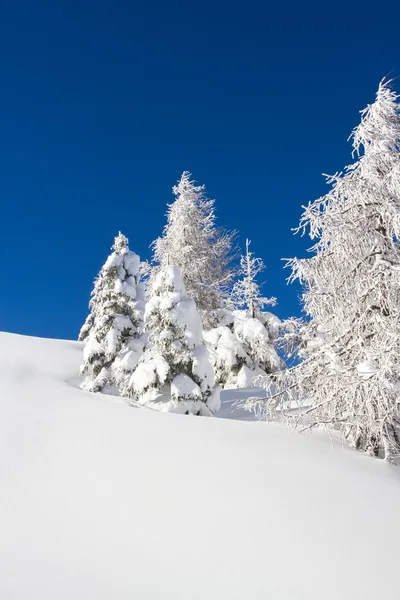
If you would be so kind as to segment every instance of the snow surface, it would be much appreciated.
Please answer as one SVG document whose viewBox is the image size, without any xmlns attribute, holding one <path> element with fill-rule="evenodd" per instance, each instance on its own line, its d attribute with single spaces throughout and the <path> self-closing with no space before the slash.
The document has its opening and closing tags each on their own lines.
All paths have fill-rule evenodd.
<svg viewBox="0 0 400 600">
<path fill-rule="evenodd" d="M 201 391 L 198 385 L 186 374 L 180 373 L 172 380 L 171 385 L 171 395 L 172 399 L 177 401 L 181 399 L 184 400 L 194 400 L 201 399 Z"/>
<path fill-rule="evenodd" d="M 339 600 L 399 599 L 400 582 L 397 574 L 400 557 L 400 471 L 379 460 L 331 444 L 327 438 L 301 435 L 271 424 L 168 414 L 128 406 L 118 398 L 79 390 L 77 375 L 82 357 L 82 344 L 25 337 L 2 333 L 0 337 L 0 599 L 5 600 L 217 600 Z M 233 402 L 244 390 L 224 392 L 221 416 L 235 417 Z"/>
</svg>

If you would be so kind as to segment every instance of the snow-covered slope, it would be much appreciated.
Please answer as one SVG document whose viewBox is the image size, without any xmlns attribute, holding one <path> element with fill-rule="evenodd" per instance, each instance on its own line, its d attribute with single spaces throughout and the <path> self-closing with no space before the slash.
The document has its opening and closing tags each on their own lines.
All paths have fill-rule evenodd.
<svg viewBox="0 0 400 600">
<path fill-rule="evenodd" d="M 77 390 L 76 376 L 81 358 L 81 344 L 0 334 L 0 599 L 5 600 L 156 600 L 354 599 L 399 599 L 400 472 L 382 462 L 339 447 L 333 449 L 329 440 L 305 436 L 263 423 L 173 415 L 129 407 L 117 399 Z"/>
</svg>

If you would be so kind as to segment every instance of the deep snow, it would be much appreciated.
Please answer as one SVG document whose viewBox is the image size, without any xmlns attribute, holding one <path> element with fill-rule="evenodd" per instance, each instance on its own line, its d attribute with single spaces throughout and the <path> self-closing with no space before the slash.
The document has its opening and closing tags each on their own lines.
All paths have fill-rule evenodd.
<svg viewBox="0 0 400 600">
<path fill-rule="evenodd" d="M 277 425 L 159 413 L 143 408 L 128 407 L 121 399 L 78 390 L 76 379 L 83 352 L 80 343 L 32 338 L 2 333 L 0 339 L 0 599 L 4 600 L 165 600 L 206 600 L 399 599 L 400 480 L 399 471 L 383 462 L 331 444 L 329 439 L 296 434 Z M 241 394 L 236 390 L 225 396 L 221 416 L 234 417 L 231 399 Z"/>
</svg>

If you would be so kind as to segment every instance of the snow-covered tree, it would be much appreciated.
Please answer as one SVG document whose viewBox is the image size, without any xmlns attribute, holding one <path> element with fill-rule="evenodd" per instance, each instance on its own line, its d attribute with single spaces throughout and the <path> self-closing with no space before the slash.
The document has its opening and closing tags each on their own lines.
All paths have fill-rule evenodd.
<svg viewBox="0 0 400 600">
<path fill-rule="evenodd" d="M 181 271 L 187 294 L 194 299 L 206 329 L 216 325 L 223 300 L 233 276 L 231 262 L 234 233 L 227 232 L 217 227 L 214 202 L 206 197 L 204 186 L 195 185 L 190 173 L 185 171 L 177 185 L 172 190 L 177 199 L 168 207 L 166 224 L 162 236 L 153 243 L 154 250 L 155 274 L 157 273 L 157 265 L 162 268 L 168 265 L 177 265 Z"/>
<path fill-rule="evenodd" d="M 400 456 L 400 154 L 400 116 L 398 98 L 387 82 L 382 81 L 377 92 L 376 101 L 361 112 L 361 122 L 353 132 L 353 147 L 358 159 L 343 172 L 328 178 L 331 188 L 328 194 L 306 206 L 300 224 L 300 231 L 308 228 L 314 243 L 311 259 L 291 259 L 292 280 L 299 280 L 304 285 L 303 304 L 309 322 L 302 326 L 300 351 L 303 361 L 288 372 L 279 392 L 269 401 L 270 405 L 293 392 L 306 406 L 302 419 L 310 426 L 324 425 L 339 430 L 358 449 L 393 460 Z"/>
<path fill-rule="evenodd" d="M 113 253 L 108 257 L 95 282 L 89 305 L 91 312 L 80 332 L 79 339 L 85 342 L 83 363 L 81 367 L 81 375 L 85 377 L 81 386 L 85 389 L 96 392 L 115 386 L 122 394 L 130 376 L 135 368 L 142 353 L 144 343 L 141 336 L 143 332 L 144 295 L 140 280 L 140 257 L 129 249 L 127 238 L 119 232 L 112 247 Z"/>
<path fill-rule="evenodd" d="M 262 311 L 265 305 L 276 305 L 276 298 L 263 298 L 257 278 L 258 274 L 265 268 L 262 260 L 254 256 L 250 249 L 250 242 L 246 239 L 246 254 L 241 257 L 240 268 L 238 273 L 239 279 L 235 282 L 230 299 L 230 304 L 237 310 L 225 311 L 225 322 L 205 333 L 205 339 L 212 352 L 214 369 L 219 383 L 224 387 L 251 387 L 260 376 L 265 376 L 283 368 L 283 363 L 276 350 L 280 320 L 271 313 Z"/>
<path fill-rule="evenodd" d="M 214 373 L 208 357 L 208 351 L 202 341 L 202 322 L 193 299 L 187 296 L 180 269 L 171 264 L 161 268 L 153 280 L 145 314 L 145 321 L 148 338 L 147 347 L 136 369 L 130 379 L 128 393 L 140 403 L 153 406 L 163 410 L 169 410 L 191 414 L 214 414 L 219 408 L 219 388 L 214 386 Z"/>
<path fill-rule="evenodd" d="M 238 387 L 238 377 L 244 367 L 246 369 L 249 361 L 246 353 L 242 345 L 238 340 L 230 327 L 226 325 L 221 325 L 208 331 L 204 331 L 204 339 L 210 353 L 210 357 L 214 371 L 216 383 L 223 388 L 233 388 Z M 240 384 L 239 387 L 245 387 Z"/>
<path fill-rule="evenodd" d="M 257 278 L 260 272 L 264 270 L 265 266 L 261 258 L 255 257 L 253 252 L 250 251 L 250 241 L 246 238 L 246 254 L 241 256 L 239 274 L 239 279 L 235 282 L 232 292 L 232 300 L 235 306 L 240 309 L 246 309 L 248 316 L 252 318 L 258 318 L 261 313 L 264 306 L 268 305 L 272 306 L 276 305 L 276 298 L 266 298 L 262 296 L 259 283 L 257 282 Z"/>
<path fill-rule="evenodd" d="M 244 310 L 235 310 L 230 315 L 230 321 L 208 331 L 204 332 L 204 339 L 209 349 L 217 383 L 223 388 L 239 388 L 252 387 L 257 384 L 259 379 L 284 368 L 285 364 L 277 353 L 278 334 L 281 322 L 276 316 L 268 312 L 259 313 L 259 318 L 250 318 Z"/>
<path fill-rule="evenodd" d="M 268 375 L 284 369 L 285 364 L 278 354 L 277 350 L 280 322 L 277 316 L 269 312 L 259 312 L 257 317 L 251 317 L 243 311 L 234 311 L 234 333 L 236 337 L 242 345 L 248 357 L 247 365 L 250 370 L 247 374 L 245 379 L 240 387 L 246 387 L 260 374 Z"/>
</svg>

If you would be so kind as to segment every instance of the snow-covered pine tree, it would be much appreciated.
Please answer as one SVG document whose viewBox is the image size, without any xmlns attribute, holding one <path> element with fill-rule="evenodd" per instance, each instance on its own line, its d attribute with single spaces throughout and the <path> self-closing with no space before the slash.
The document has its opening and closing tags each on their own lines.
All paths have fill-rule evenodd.
<svg viewBox="0 0 400 600">
<path fill-rule="evenodd" d="M 219 408 L 219 388 L 214 386 L 214 374 L 209 359 L 207 349 L 202 342 L 202 322 L 193 299 L 187 296 L 180 269 L 173 264 L 161 268 L 153 279 L 150 296 L 146 307 L 145 321 L 148 338 L 147 347 L 137 367 L 130 380 L 128 390 L 130 395 L 141 404 L 151 405 L 161 410 L 167 410 L 193 414 L 206 414 L 215 413 Z"/>
<path fill-rule="evenodd" d="M 270 312 L 264 312 L 263 308 L 267 305 L 276 305 L 276 299 L 262 297 L 257 278 L 258 274 L 265 268 L 262 260 L 254 256 L 250 249 L 250 242 L 246 239 L 246 254 L 241 257 L 239 279 L 235 282 L 230 299 L 231 306 L 237 309 L 226 313 L 226 323 L 205 333 L 205 338 L 209 347 L 213 351 L 214 367 L 217 377 L 217 381 L 224 387 L 251 387 L 260 376 L 265 376 L 282 368 L 284 364 L 278 355 L 276 349 L 280 320 Z"/>
<path fill-rule="evenodd" d="M 177 265 L 181 271 L 187 294 L 194 299 L 203 321 L 204 327 L 209 329 L 217 324 L 219 312 L 233 276 L 231 263 L 233 240 L 236 234 L 219 229 L 216 224 L 214 201 L 206 198 L 205 187 L 196 185 L 189 172 L 185 171 L 177 185 L 172 188 L 176 199 L 168 208 L 166 225 L 162 236 L 153 243 L 155 268 L 155 275 L 159 268 L 171 264 Z"/>
<path fill-rule="evenodd" d="M 332 187 L 328 194 L 308 205 L 303 213 L 299 230 L 309 229 L 310 237 L 316 241 L 312 249 L 314 255 L 308 259 L 288 261 L 292 271 L 291 279 L 300 281 L 304 287 L 303 299 L 304 310 L 310 321 L 301 329 L 303 362 L 288 372 L 289 378 L 274 400 L 292 388 L 308 407 L 303 417 L 311 427 L 323 425 L 339 430 L 358 449 L 393 460 L 400 456 L 400 151 L 400 117 L 398 97 L 390 88 L 389 82 L 382 81 L 377 92 L 376 101 L 361 112 L 361 122 L 353 132 L 353 146 L 358 159 L 342 173 L 327 178 Z"/>
<path fill-rule="evenodd" d="M 236 308 L 241 309 L 245 309 L 249 318 L 259 318 L 265 305 L 276 306 L 276 298 L 267 298 L 263 297 L 260 290 L 260 286 L 257 280 L 259 273 L 265 270 L 265 266 L 261 258 L 255 257 L 253 252 L 250 251 L 250 240 L 246 239 L 246 254 L 241 256 L 240 265 L 240 269 L 238 274 L 240 278 L 235 282 L 232 292 L 232 299 Z"/>
<path fill-rule="evenodd" d="M 85 341 L 83 363 L 81 367 L 81 375 L 85 377 L 81 388 L 91 391 L 97 392 L 115 385 L 121 394 L 142 353 L 144 343 L 142 339 L 144 306 L 144 295 L 140 281 L 140 257 L 129 249 L 128 240 L 123 234 L 119 233 L 112 248 L 113 252 L 108 258 L 96 279 L 89 304 L 91 311 L 79 335 L 79 339 Z"/>
<path fill-rule="evenodd" d="M 233 315 L 229 325 L 221 325 L 203 333 L 204 340 L 210 353 L 210 358 L 214 371 L 216 383 L 226 389 L 246 386 L 240 384 L 242 377 L 250 367 L 249 358 L 240 341 L 238 340 L 233 331 Z"/>
</svg>

